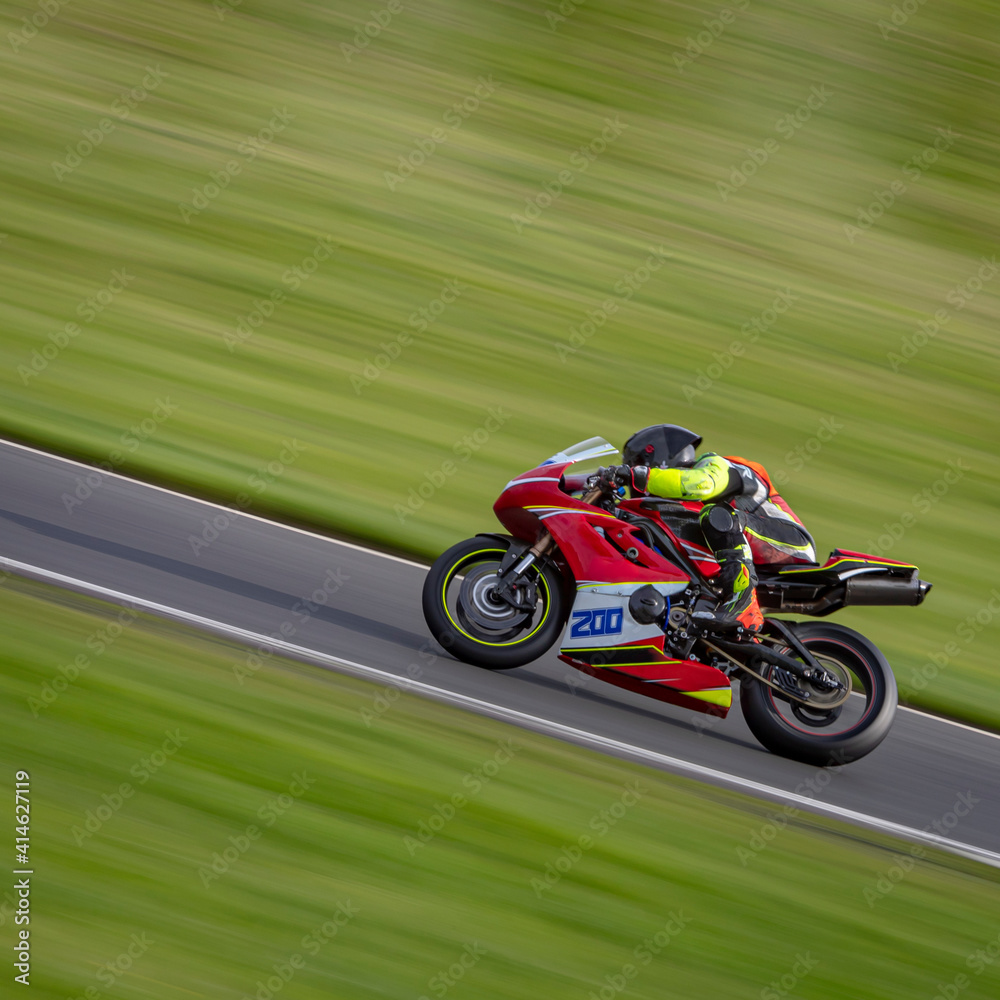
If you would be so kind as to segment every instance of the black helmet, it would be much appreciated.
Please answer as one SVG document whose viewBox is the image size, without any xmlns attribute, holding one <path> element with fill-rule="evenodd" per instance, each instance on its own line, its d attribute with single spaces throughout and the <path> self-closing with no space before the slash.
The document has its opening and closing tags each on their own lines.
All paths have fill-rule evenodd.
<svg viewBox="0 0 1000 1000">
<path fill-rule="evenodd" d="M 633 434 L 624 445 L 623 456 L 625 463 L 630 466 L 666 467 L 692 465 L 696 458 L 695 448 L 702 442 L 702 437 L 687 429 L 673 424 L 663 424 L 647 427 Z"/>
</svg>

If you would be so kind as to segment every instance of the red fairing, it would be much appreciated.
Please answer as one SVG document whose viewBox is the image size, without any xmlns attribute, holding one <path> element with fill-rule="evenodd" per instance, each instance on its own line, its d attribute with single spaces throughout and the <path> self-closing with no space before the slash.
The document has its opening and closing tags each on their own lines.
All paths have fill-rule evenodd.
<svg viewBox="0 0 1000 1000">
<path fill-rule="evenodd" d="M 591 676 L 624 689 L 700 713 L 724 718 L 728 716 L 729 706 L 711 703 L 684 693 L 682 686 L 690 691 L 711 689 L 715 690 L 728 687 L 731 683 L 724 673 L 713 668 L 691 661 L 671 661 L 669 665 L 684 669 L 673 674 L 676 679 L 671 685 L 644 680 L 636 674 L 635 668 L 619 668 L 597 667 L 561 653 L 559 659 Z M 663 667 L 656 667 L 657 671 L 662 673 Z"/>
<path fill-rule="evenodd" d="M 523 474 L 510 482 L 493 506 L 496 516 L 514 537 L 534 543 L 543 524 L 553 537 L 576 582 L 621 582 L 625 571 L 629 582 L 658 583 L 666 581 L 685 581 L 689 578 L 682 570 L 648 547 L 634 529 L 603 510 L 583 502 L 560 489 L 562 474 L 567 464 L 539 467 Z M 623 563 L 622 550 L 641 547 L 644 565 Z"/>
<path fill-rule="evenodd" d="M 675 659 L 664 652 L 664 634 L 658 626 L 637 626 L 627 610 L 628 594 L 642 584 L 657 584 L 662 591 L 681 592 L 690 578 L 683 570 L 647 544 L 637 528 L 610 513 L 570 495 L 566 490 L 582 490 L 586 478 L 575 474 L 562 479 L 569 463 L 537 467 L 511 480 L 493 507 L 497 518 L 514 537 L 533 544 L 544 527 L 553 537 L 572 584 L 578 591 L 560 658 L 574 667 L 618 686 L 696 711 L 725 717 L 730 701 L 730 681 L 724 672 L 696 661 Z M 719 569 L 708 549 L 679 542 L 653 511 L 639 510 L 637 501 L 624 501 L 621 506 L 656 520 L 708 574 Z M 606 633 L 577 631 L 595 614 L 604 615 L 618 613 L 619 634 L 609 637 Z M 629 640 L 623 632 L 637 628 L 644 632 L 641 639 Z M 637 550 L 631 561 L 624 553 L 631 549 Z"/>
</svg>

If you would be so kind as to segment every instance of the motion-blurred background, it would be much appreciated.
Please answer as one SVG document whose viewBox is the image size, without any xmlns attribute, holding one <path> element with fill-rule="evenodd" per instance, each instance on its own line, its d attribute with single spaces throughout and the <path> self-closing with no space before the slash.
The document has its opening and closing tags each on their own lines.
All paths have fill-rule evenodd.
<svg viewBox="0 0 1000 1000">
<path fill-rule="evenodd" d="M 997 301 L 998 224 L 996 123 L 997 11 L 990 3 L 920 4 L 911 15 L 883 3 L 743 4 L 434 2 L 376 7 L 348 3 L 59 3 L 42 28 L 38 5 L 6 5 L 2 137 L 3 433 L 231 502 L 245 491 L 255 509 L 426 557 L 494 522 L 490 507 L 504 481 L 571 441 L 599 433 L 618 443 L 646 423 L 677 421 L 703 432 L 708 447 L 764 462 L 826 551 L 841 545 L 916 562 L 937 588 L 924 609 L 852 616 L 876 628 L 912 701 L 1000 722 L 1000 693 L 987 640 L 956 637 L 961 620 L 987 606 L 996 582 Z M 950 669 L 918 692 L 907 676 L 954 639 L 964 647 Z M 491 408 L 504 414 L 496 432 L 484 430 Z M 430 498 L 409 492 L 443 479 Z"/>
<path fill-rule="evenodd" d="M 915 562 L 936 587 L 922 609 L 853 610 L 840 618 L 873 636 L 895 666 L 904 700 L 997 727 L 1000 687 L 995 672 L 997 585 L 998 275 L 997 6 L 987 3 L 742 0 L 696 4 L 643 0 L 283 0 L 42 0 L 1 5 L 3 114 L 0 118 L 0 434 L 249 510 L 425 558 L 493 522 L 490 506 L 506 480 L 573 441 L 599 433 L 617 443 L 650 422 L 680 422 L 703 433 L 706 447 L 765 463 L 825 553 L 837 545 Z"/>
</svg>

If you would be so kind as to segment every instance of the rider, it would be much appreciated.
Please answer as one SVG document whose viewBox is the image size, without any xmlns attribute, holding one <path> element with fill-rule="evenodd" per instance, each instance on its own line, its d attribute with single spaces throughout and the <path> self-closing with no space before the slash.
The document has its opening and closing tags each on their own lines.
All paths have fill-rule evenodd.
<svg viewBox="0 0 1000 1000">
<path fill-rule="evenodd" d="M 763 466 L 743 458 L 706 453 L 696 460 L 695 448 L 702 442 L 702 437 L 678 425 L 664 424 L 647 427 L 633 434 L 624 446 L 623 455 L 626 465 L 607 469 L 608 478 L 630 485 L 634 493 L 704 503 L 698 519 L 707 542 L 720 565 L 717 581 L 724 587 L 725 598 L 714 612 L 698 613 L 718 628 L 734 628 L 740 624 L 749 631 L 758 631 L 764 621 L 756 596 L 757 577 L 753 563 L 768 564 L 816 562 L 813 538 L 777 491 Z"/>
</svg>

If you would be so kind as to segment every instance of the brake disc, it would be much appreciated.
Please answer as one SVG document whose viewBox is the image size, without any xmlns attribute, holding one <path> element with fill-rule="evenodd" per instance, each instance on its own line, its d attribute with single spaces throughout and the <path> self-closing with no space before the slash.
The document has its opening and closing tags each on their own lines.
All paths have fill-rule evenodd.
<svg viewBox="0 0 1000 1000">
<path fill-rule="evenodd" d="M 491 632 L 507 631 L 518 628 L 530 619 L 532 612 L 515 609 L 497 593 L 497 580 L 496 569 L 487 564 L 475 567 L 465 575 L 458 597 L 458 611 L 475 627 Z"/>
<path fill-rule="evenodd" d="M 809 691 L 810 697 L 807 703 L 810 708 L 823 712 L 838 708 L 844 704 L 852 691 L 852 682 L 849 672 L 839 664 L 834 664 L 829 662 L 822 664 L 824 671 L 830 674 L 834 675 L 840 686 L 836 688 L 823 687 L 815 685 L 810 677 L 797 678 L 797 684 Z"/>
</svg>

